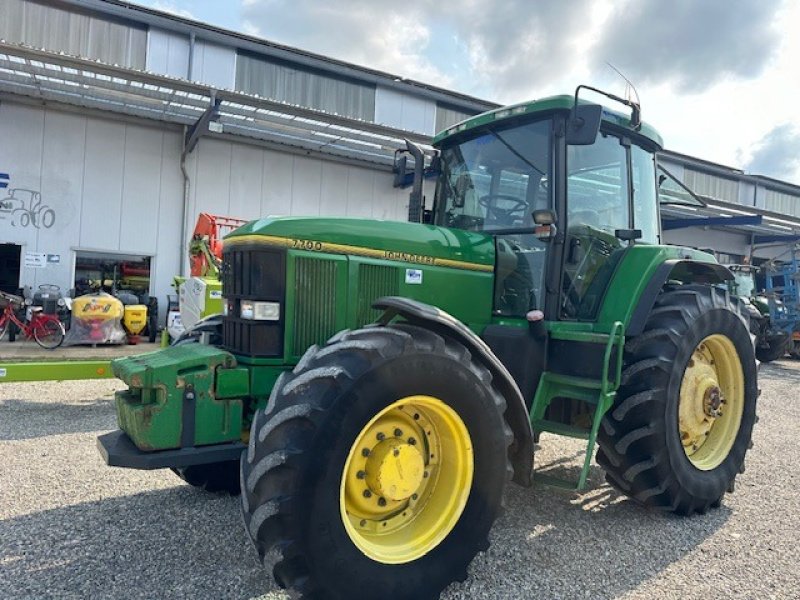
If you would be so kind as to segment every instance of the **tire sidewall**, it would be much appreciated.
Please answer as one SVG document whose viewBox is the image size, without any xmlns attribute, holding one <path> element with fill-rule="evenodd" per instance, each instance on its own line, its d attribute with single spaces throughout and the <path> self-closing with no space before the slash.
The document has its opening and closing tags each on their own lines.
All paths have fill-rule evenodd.
<svg viewBox="0 0 800 600">
<path fill-rule="evenodd" d="M 730 310 L 714 309 L 700 315 L 681 336 L 683 341 L 675 357 L 666 392 L 667 396 L 665 420 L 666 428 L 665 435 L 669 459 L 674 473 L 681 486 L 694 496 L 713 501 L 722 496 L 744 462 L 744 457 L 749 445 L 755 420 L 757 390 L 756 381 L 757 374 L 752 342 L 747 328 L 739 317 Z M 739 429 L 728 456 L 716 468 L 705 471 L 694 466 L 684 451 L 680 437 L 678 412 L 682 379 L 694 350 L 702 340 L 711 335 L 721 333 L 733 343 L 741 363 L 744 379 L 744 407 Z"/>
<path fill-rule="evenodd" d="M 486 540 L 499 508 L 506 479 L 507 449 L 503 419 L 488 389 L 469 368 L 450 357 L 419 353 L 402 356 L 370 370 L 338 398 L 312 445 L 311 455 L 319 457 L 319 461 L 308 469 L 303 487 L 309 491 L 309 501 L 302 513 L 307 520 L 306 543 L 314 569 L 345 597 L 350 597 L 357 588 L 361 597 L 423 598 L 447 585 L 459 571 L 463 571 Z M 473 448 L 474 470 L 470 496 L 457 524 L 444 540 L 427 554 L 412 562 L 398 565 L 386 565 L 368 558 L 355 546 L 345 529 L 340 513 L 340 487 L 346 459 L 357 436 L 374 416 L 394 401 L 413 395 L 429 395 L 440 399 L 457 412 L 469 431 Z M 340 581 L 340 574 L 346 570 L 351 577 L 348 581 Z"/>
</svg>

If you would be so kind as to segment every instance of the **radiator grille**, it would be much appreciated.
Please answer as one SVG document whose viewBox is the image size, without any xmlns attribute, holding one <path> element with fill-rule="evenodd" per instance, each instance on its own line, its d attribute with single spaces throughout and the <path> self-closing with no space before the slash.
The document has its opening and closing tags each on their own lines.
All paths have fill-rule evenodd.
<svg viewBox="0 0 800 600">
<path fill-rule="evenodd" d="M 398 271 L 396 267 L 366 264 L 360 264 L 359 269 L 359 274 L 357 318 L 357 325 L 361 326 L 373 321 L 380 315 L 380 311 L 371 308 L 372 301 L 380 297 L 385 296 L 398 295 Z"/>
<path fill-rule="evenodd" d="M 336 308 L 337 304 L 336 281 L 338 262 L 330 260 L 298 257 L 295 262 L 295 298 L 294 313 L 295 317 L 293 345 L 294 353 L 300 355 L 309 347 L 314 344 L 322 343 L 336 332 Z"/>
<path fill-rule="evenodd" d="M 285 275 L 285 253 L 278 250 L 267 249 L 256 245 L 249 247 L 235 246 L 224 250 L 222 269 L 223 296 L 228 308 L 228 315 L 223 320 L 223 347 L 237 354 L 258 357 L 274 357 L 283 355 L 283 326 Z M 241 302 L 244 300 L 278 302 L 281 306 L 281 319 L 277 321 L 257 321 L 240 318 Z"/>
</svg>

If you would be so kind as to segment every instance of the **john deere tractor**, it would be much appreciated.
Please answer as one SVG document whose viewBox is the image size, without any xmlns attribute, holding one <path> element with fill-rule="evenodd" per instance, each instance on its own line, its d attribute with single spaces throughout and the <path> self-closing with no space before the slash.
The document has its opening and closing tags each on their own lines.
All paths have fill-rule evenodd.
<svg viewBox="0 0 800 600">
<path fill-rule="evenodd" d="M 223 263 L 224 316 L 219 347 L 195 342 L 113 362 L 114 373 L 130 386 L 115 397 L 120 430 L 100 437 L 100 450 L 110 465 L 139 468 L 171 468 L 192 485 L 212 490 L 241 491 L 245 529 L 278 583 L 311 598 L 434 598 L 451 582 L 465 579 L 472 557 L 486 548 L 508 478 L 525 487 L 537 482 L 583 488 L 594 453 L 612 486 L 644 506 L 690 516 L 719 506 L 743 466 L 755 419 L 757 391 L 756 364 L 746 311 L 725 285 L 733 275 L 706 253 L 661 244 L 655 159 L 662 138 L 640 120 L 638 104 L 607 94 L 632 110 L 619 113 L 578 98 L 582 85 L 573 96 L 559 96 L 491 111 L 454 126 L 435 137 L 431 167 L 440 172 L 431 210 L 422 204 L 423 153 L 409 143 L 416 164 L 409 223 L 335 218 L 266 218 L 248 223 L 226 236 Z M 566 481 L 534 474 L 534 438 L 544 431 L 588 441 L 582 468 Z"/>
</svg>

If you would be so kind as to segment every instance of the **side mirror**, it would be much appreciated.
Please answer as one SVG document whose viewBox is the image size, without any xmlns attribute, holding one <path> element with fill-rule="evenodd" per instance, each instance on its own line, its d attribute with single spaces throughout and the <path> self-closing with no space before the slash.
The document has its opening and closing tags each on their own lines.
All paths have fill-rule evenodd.
<svg viewBox="0 0 800 600">
<path fill-rule="evenodd" d="M 535 226 L 534 233 L 539 240 L 544 241 L 548 241 L 555 237 L 556 233 L 556 215 L 554 211 L 550 209 L 541 209 L 532 211 L 532 216 Z"/>
<path fill-rule="evenodd" d="M 536 225 L 552 225 L 556 223 L 556 215 L 554 211 L 550 209 L 541 209 L 537 210 L 534 210 L 532 214 L 533 220 Z"/>
<path fill-rule="evenodd" d="M 602 113 L 602 106 L 597 104 L 584 104 L 580 105 L 576 104 L 573 108 L 567 122 L 566 143 L 572 145 L 590 145 L 594 143 L 600 128 Z"/>
</svg>

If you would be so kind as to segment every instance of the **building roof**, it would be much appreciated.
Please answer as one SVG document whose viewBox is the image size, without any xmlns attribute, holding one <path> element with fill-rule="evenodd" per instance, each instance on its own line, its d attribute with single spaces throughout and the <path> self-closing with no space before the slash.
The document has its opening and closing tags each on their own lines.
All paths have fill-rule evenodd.
<svg viewBox="0 0 800 600">
<path fill-rule="evenodd" d="M 60 0 L 64 4 L 98 12 L 114 17 L 143 23 L 164 29 L 189 35 L 194 34 L 206 40 L 265 55 L 316 70 L 331 72 L 341 76 L 388 87 L 478 112 L 501 106 L 496 103 L 386 72 L 354 64 L 286 45 L 280 44 L 251 35 L 226 29 L 166 12 L 119 0 Z"/>
</svg>

